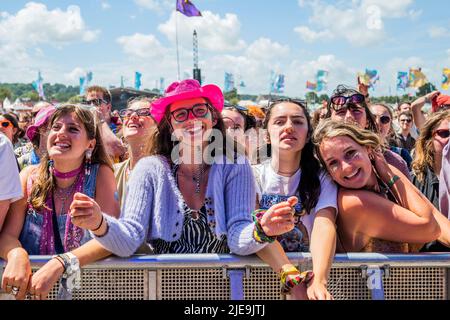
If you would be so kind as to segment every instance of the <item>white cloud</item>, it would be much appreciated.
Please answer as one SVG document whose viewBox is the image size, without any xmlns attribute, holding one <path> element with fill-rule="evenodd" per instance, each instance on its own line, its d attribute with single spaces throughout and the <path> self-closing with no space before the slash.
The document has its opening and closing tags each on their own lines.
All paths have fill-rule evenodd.
<svg viewBox="0 0 450 320">
<path fill-rule="evenodd" d="M 428 33 L 431 38 L 439 38 L 446 37 L 450 36 L 450 32 L 447 28 L 443 27 L 435 26 L 433 26 L 428 29 Z"/>
<path fill-rule="evenodd" d="M 111 8 L 111 6 L 108 2 L 104 1 L 102 1 L 101 6 L 103 10 L 107 10 Z"/>
<path fill-rule="evenodd" d="M 71 72 L 64 74 L 65 79 L 72 83 L 78 83 L 80 77 L 85 76 L 87 72 L 86 71 L 86 70 L 80 67 L 75 67 Z"/>
<path fill-rule="evenodd" d="M 122 47 L 125 53 L 126 53 L 132 57 L 143 58 L 158 58 L 165 55 L 167 50 L 168 49 L 164 48 L 154 35 L 146 35 L 138 33 L 130 36 L 123 36 L 118 38 L 117 41 Z"/>
<path fill-rule="evenodd" d="M 205 10 L 202 17 L 186 17 L 176 12 L 172 13 L 170 19 L 166 22 L 158 26 L 158 30 L 162 33 L 174 44 L 176 40 L 176 23 L 175 19 L 178 19 L 178 35 L 180 44 L 187 48 L 192 48 L 192 43 L 193 31 L 196 30 L 199 38 L 199 47 L 213 52 L 234 51 L 240 50 L 244 48 L 246 44 L 240 37 L 241 24 L 238 18 L 235 14 L 226 14 L 224 18 Z"/>
<path fill-rule="evenodd" d="M 408 13 L 408 8 L 413 4 L 413 0 L 392 0 L 388 1 L 380 0 L 355 0 L 351 2 L 338 2 L 335 6 L 319 0 L 299 0 L 299 6 L 303 7 L 307 6 L 312 7 L 313 13 L 309 20 L 309 26 L 300 26 L 293 29 L 301 36 L 304 41 L 310 42 L 322 39 L 343 38 L 355 46 L 364 46 L 378 43 L 385 38 L 385 26 L 384 20 L 404 17 L 418 13 L 414 11 Z"/>
<path fill-rule="evenodd" d="M 267 38 L 260 38 L 251 44 L 246 50 L 246 56 L 251 59 L 265 61 L 280 59 L 283 59 L 289 54 L 290 50 L 289 46 L 279 44 L 278 42 L 274 42 Z"/>
<path fill-rule="evenodd" d="M 299 33 L 302 39 L 306 42 L 313 42 L 320 39 L 329 39 L 333 38 L 333 34 L 328 30 L 324 30 L 319 32 L 317 32 L 311 29 L 306 26 L 299 26 L 294 29 L 295 32 Z"/>
<path fill-rule="evenodd" d="M 90 42 L 95 41 L 99 34 L 99 30 L 90 30 L 85 24 L 78 6 L 69 6 L 66 11 L 60 9 L 48 10 L 45 4 L 31 2 L 26 4 L 24 8 L 19 11 L 14 15 L 7 13 L 3 13 L 0 22 L 0 44 L 5 42 L 14 43 L 21 46 L 31 46 L 39 44 L 48 44 L 58 46 L 80 41 L 85 42 Z"/>
</svg>

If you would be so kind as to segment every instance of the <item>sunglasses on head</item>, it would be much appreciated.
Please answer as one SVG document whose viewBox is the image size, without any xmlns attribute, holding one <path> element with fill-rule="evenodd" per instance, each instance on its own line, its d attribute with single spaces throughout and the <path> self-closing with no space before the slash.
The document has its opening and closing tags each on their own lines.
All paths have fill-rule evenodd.
<svg viewBox="0 0 450 320">
<path fill-rule="evenodd" d="M 119 111 L 119 113 L 120 117 L 125 118 L 130 118 L 135 112 L 136 114 L 136 115 L 140 117 L 151 116 L 151 112 L 149 108 L 144 108 L 135 110 L 131 109 L 124 109 Z"/>
<path fill-rule="evenodd" d="M 450 129 L 439 129 L 434 132 L 434 135 L 438 135 L 440 137 L 446 139 L 444 138 L 449 138 L 450 136 Z"/>
<path fill-rule="evenodd" d="M 13 125 L 12 124 L 12 123 L 8 121 L 1 121 L 1 125 L 3 128 L 7 128 Z"/>
<path fill-rule="evenodd" d="M 334 105 L 338 106 L 342 106 L 349 103 L 354 104 L 359 104 L 365 101 L 365 96 L 359 93 L 357 93 L 347 97 L 342 95 L 334 96 L 331 99 L 331 103 Z"/>
<path fill-rule="evenodd" d="M 192 113 L 194 117 L 199 118 L 204 118 L 208 114 L 210 106 L 208 103 L 199 103 L 201 104 L 196 104 L 190 108 L 184 108 L 178 109 L 170 113 L 175 121 L 180 122 L 185 122 L 189 117 L 189 113 Z"/>
<path fill-rule="evenodd" d="M 83 99 L 82 104 L 89 105 L 93 105 L 98 107 L 99 106 L 102 104 L 106 104 L 109 102 L 103 99 L 92 99 L 90 100 L 84 100 Z"/>
</svg>

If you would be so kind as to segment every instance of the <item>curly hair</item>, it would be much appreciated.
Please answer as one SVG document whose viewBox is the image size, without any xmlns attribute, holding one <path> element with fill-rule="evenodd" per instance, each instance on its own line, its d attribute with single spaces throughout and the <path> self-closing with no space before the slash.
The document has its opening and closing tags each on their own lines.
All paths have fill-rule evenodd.
<svg viewBox="0 0 450 320">
<path fill-rule="evenodd" d="M 436 128 L 440 125 L 443 120 L 450 120 L 450 110 L 445 110 L 447 111 L 442 111 L 432 114 L 427 120 L 424 125 L 421 129 L 420 134 L 416 142 L 415 149 L 415 157 L 412 163 L 412 170 L 414 174 L 417 178 L 419 182 L 423 182 L 425 178 L 426 168 L 433 168 L 435 158 L 433 144 L 433 134 Z"/>
</svg>

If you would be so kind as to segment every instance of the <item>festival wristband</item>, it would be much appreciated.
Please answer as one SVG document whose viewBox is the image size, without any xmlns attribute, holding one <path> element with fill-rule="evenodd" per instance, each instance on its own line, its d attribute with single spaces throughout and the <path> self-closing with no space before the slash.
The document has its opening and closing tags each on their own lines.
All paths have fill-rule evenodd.
<svg viewBox="0 0 450 320">
<path fill-rule="evenodd" d="M 396 181 L 400 180 L 400 177 L 396 175 L 394 175 L 387 184 L 389 188 L 392 188 Z"/>
<path fill-rule="evenodd" d="M 272 243 L 275 241 L 275 237 L 271 237 L 266 235 L 260 223 L 260 220 L 265 213 L 267 211 L 263 210 L 255 210 L 252 214 L 254 225 L 253 236 L 256 241 L 260 243 Z"/>
</svg>

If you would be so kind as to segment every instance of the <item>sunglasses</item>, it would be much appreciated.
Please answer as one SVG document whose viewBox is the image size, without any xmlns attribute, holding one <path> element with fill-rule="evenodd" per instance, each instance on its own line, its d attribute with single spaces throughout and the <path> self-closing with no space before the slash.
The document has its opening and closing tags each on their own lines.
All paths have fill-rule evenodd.
<svg viewBox="0 0 450 320">
<path fill-rule="evenodd" d="M 331 99 L 331 103 L 334 105 L 338 106 L 342 106 L 348 103 L 355 104 L 357 104 L 361 103 L 365 101 L 365 99 L 364 95 L 358 93 L 347 97 L 345 96 L 340 96 L 342 95 L 332 97 Z"/>
<path fill-rule="evenodd" d="M 450 136 L 450 129 L 439 129 L 434 132 L 434 135 L 438 135 L 439 137 L 444 138 L 442 139 L 449 138 Z"/>
<path fill-rule="evenodd" d="M 3 128 L 7 128 L 13 125 L 12 124 L 12 123 L 8 121 L 3 121 L 2 120 L 1 125 Z"/>
<path fill-rule="evenodd" d="M 390 123 L 391 119 L 389 116 L 383 116 L 379 117 L 381 124 L 385 125 L 389 123 Z"/>
<path fill-rule="evenodd" d="M 400 122 L 404 122 L 411 123 L 412 121 L 412 119 L 401 119 Z"/>
<path fill-rule="evenodd" d="M 103 99 L 93 99 L 91 100 L 84 100 L 83 99 L 82 104 L 89 105 L 93 105 L 98 107 L 99 106 L 102 104 L 106 104 L 109 102 Z"/>
<path fill-rule="evenodd" d="M 151 112 L 149 108 L 143 108 L 141 109 L 134 110 L 132 109 L 124 109 L 119 111 L 119 113 L 120 117 L 125 118 L 130 118 L 135 112 L 138 117 L 142 117 L 151 116 Z"/>
<path fill-rule="evenodd" d="M 204 118 L 208 114 L 210 106 L 206 103 L 195 104 L 192 108 L 187 109 L 187 108 L 178 109 L 170 113 L 175 121 L 180 122 L 178 123 L 185 122 L 189 117 L 189 113 L 192 113 L 194 117 L 199 118 Z"/>
<path fill-rule="evenodd" d="M 341 106 L 332 104 L 331 107 L 334 111 L 341 115 L 342 114 L 345 112 L 346 113 L 349 108 L 352 113 L 357 112 L 362 112 L 363 108 L 356 104 L 351 103 L 345 106 Z"/>
</svg>

